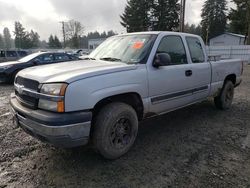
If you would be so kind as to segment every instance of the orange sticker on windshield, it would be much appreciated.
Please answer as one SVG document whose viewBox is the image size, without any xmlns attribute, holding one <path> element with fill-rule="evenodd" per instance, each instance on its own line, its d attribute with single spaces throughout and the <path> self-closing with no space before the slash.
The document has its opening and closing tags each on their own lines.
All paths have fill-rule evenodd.
<svg viewBox="0 0 250 188">
<path fill-rule="evenodd" d="M 143 47 L 144 43 L 142 42 L 135 42 L 133 46 L 134 49 L 141 49 Z"/>
</svg>

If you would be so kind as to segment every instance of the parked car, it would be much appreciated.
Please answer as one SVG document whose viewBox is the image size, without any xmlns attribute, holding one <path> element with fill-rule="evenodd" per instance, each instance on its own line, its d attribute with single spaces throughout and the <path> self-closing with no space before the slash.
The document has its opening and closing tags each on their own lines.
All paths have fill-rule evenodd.
<svg viewBox="0 0 250 188">
<path fill-rule="evenodd" d="M 135 141 L 138 130 L 138 122 L 146 118 L 162 114 L 205 100 L 209 97 L 214 97 L 215 106 L 219 109 L 225 110 L 230 108 L 234 97 L 234 90 L 242 81 L 243 65 L 240 60 L 225 60 L 209 62 L 203 41 L 199 36 L 189 34 L 169 32 L 145 32 L 120 35 L 109 38 L 90 54 L 88 60 L 81 61 L 74 63 L 66 63 L 51 65 L 23 70 L 18 73 L 15 82 L 15 93 L 11 97 L 11 101 L 15 122 L 29 134 L 43 141 L 48 142 L 60 147 L 74 147 L 86 144 L 90 141 L 99 153 L 108 159 L 116 159 L 129 151 Z"/>
<path fill-rule="evenodd" d="M 82 59 L 82 56 L 87 57 L 85 56 L 89 55 L 89 51 L 88 50 L 84 50 L 80 49 L 75 51 L 74 51 L 68 54 L 70 54 L 76 56 Z"/>
<path fill-rule="evenodd" d="M 28 55 L 28 52 L 19 50 L 20 51 L 12 50 L 0 50 L 0 63 L 2 62 L 13 61 L 17 60 Z"/>
<path fill-rule="evenodd" d="M 40 65 L 50 64 L 68 61 L 80 60 L 76 57 L 65 53 L 49 52 L 38 52 L 29 55 L 23 58 L 16 61 L 13 61 L 0 63 L 0 83 L 3 82 L 13 83 L 15 77 L 17 73 L 21 70 L 26 68 L 35 66 Z"/>
<path fill-rule="evenodd" d="M 83 60 L 88 59 L 89 55 L 90 54 L 87 54 L 79 56 L 79 58 Z"/>
</svg>

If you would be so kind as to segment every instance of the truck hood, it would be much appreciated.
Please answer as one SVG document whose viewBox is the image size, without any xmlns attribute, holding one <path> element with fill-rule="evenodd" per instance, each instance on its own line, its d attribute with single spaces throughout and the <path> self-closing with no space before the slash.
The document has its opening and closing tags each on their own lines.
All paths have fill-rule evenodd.
<svg viewBox="0 0 250 188">
<path fill-rule="evenodd" d="M 40 83 L 63 82 L 69 83 L 82 79 L 86 78 L 100 75 L 113 73 L 115 72 L 126 71 L 136 69 L 137 65 L 130 65 L 120 62 L 95 61 L 85 60 L 81 60 L 83 61 L 77 61 L 61 63 L 33 67 L 25 69 L 19 72 L 18 75 L 22 77 L 27 78 L 38 81 Z"/>
</svg>

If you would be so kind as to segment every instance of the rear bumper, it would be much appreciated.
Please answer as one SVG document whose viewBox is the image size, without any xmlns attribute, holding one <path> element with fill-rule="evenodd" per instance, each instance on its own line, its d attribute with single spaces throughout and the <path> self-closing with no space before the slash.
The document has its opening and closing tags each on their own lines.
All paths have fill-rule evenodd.
<svg viewBox="0 0 250 188">
<path fill-rule="evenodd" d="M 10 101 L 13 113 L 14 118 L 18 125 L 26 132 L 32 136 L 44 142 L 50 143 L 58 147 L 70 148 L 88 144 L 89 138 L 91 125 L 92 113 L 90 112 L 85 112 L 63 113 L 63 114 L 44 111 L 42 110 L 33 110 L 25 107 L 20 104 L 14 96 L 12 96 Z"/>
</svg>

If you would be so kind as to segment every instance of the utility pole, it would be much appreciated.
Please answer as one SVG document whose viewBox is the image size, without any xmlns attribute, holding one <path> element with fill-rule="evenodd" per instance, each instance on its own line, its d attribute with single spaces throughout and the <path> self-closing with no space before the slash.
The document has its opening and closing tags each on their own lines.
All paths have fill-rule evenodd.
<svg viewBox="0 0 250 188">
<path fill-rule="evenodd" d="M 206 33 L 206 44 L 208 47 L 209 35 L 210 26 L 208 25 Z"/>
<path fill-rule="evenodd" d="M 184 32 L 185 28 L 184 29 L 185 25 L 185 11 L 186 7 L 185 9 L 186 5 L 186 0 L 181 0 L 181 6 L 180 21 L 180 32 Z"/>
<path fill-rule="evenodd" d="M 58 22 L 62 24 L 63 40 L 63 46 L 65 49 L 66 45 L 66 41 L 65 30 L 65 22 L 64 21 L 60 21 L 62 22 Z"/>
<path fill-rule="evenodd" d="M 247 38 L 247 45 L 250 45 L 250 3 L 248 0 L 247 5 L 247 18 L 248 28 L 247 26 L 248 30 L 247 33 L 248 31 Z"/>
</svg>

